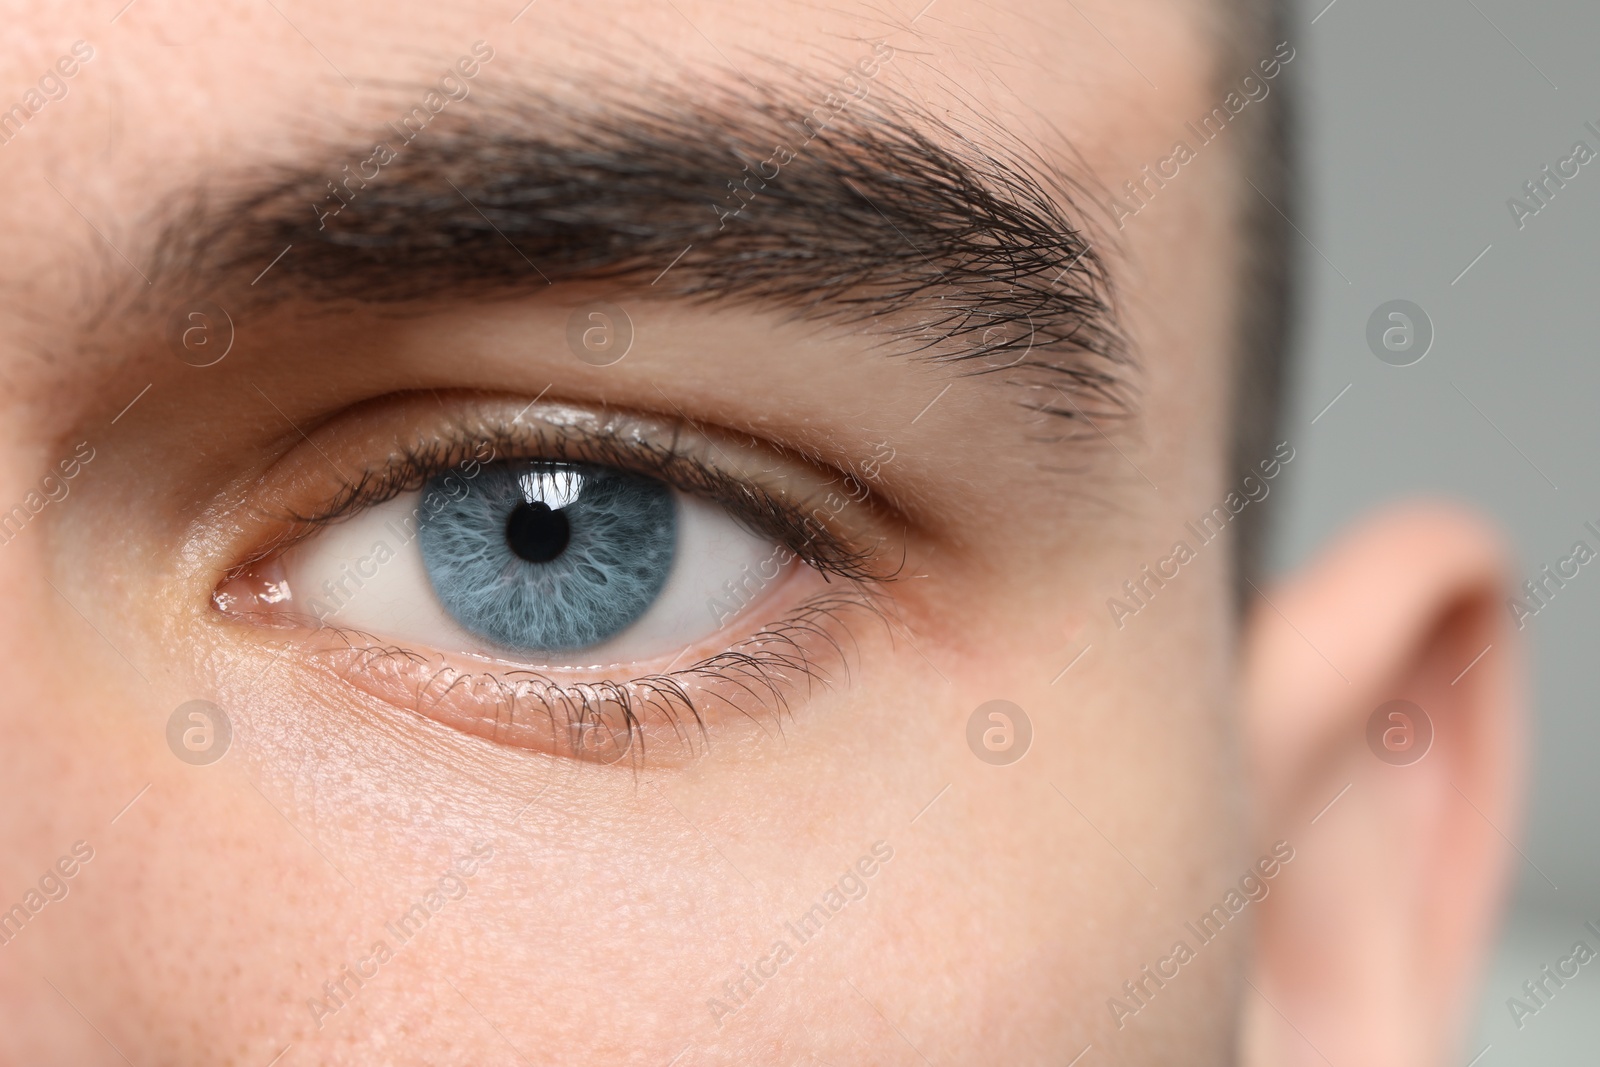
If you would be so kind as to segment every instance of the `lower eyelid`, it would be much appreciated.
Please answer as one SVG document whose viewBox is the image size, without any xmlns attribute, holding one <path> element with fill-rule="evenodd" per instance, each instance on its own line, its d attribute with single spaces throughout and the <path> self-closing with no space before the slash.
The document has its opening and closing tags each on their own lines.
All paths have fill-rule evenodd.
<svg viewBox="0 0 1600 1067">
<path fill-rule="evenodd" d="M 648 753 L 650 765 L 687 761 L 734 729 L 773 732 L 810 684 L 834 677 L 843 667 L 854 618 L 881 617 L 873 590 L 836 587 L 803 600 L 788 616 L 728 649 L 662 673 L 624 680 L 599 671 L 491 670 L 458 657 L 360 643 L 365 639 L 347 631 L 321 631 L 320 645 L 291 654 L 332 681 L 455 730 L 508 746 L 597 763 L 640 766 Z"/>
</svg>

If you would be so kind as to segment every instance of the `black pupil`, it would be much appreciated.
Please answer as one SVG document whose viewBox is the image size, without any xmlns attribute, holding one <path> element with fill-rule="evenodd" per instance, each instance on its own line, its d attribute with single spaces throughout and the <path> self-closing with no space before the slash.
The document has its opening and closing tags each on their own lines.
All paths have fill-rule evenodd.
<svg viewBox="0 0 1600 1067">
<path fill-rule="evenodd" d="M 558 557 L 566 548 L 570 539 L 570 523 L 563 510 L 553 510 L 543 501 L 519 503 L 508 517 L 506 527 L 507 543 L 513 553 L 523 560 L 532 563 L 547 563 Z"/>
</svg>

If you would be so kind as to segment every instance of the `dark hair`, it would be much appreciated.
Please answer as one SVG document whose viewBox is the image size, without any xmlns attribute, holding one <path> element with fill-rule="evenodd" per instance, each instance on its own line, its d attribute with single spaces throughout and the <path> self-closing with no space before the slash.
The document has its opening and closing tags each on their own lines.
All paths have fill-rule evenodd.
<svg viewBox="0 0 1600 1067">
<path fill-rule="evenodd" d="M 1296 213 L 1293 71 L 1285 68 L 1272 92 L 1252 110 L 1240 165 L 1249 182 L 1240 181 L 1240 219 L 1244 248 L 1235 307 L 1235 358 L 1230 447 L 1231 474 L 1235 478 L 1270 455 L 1282 420 L 1282 403 L 1293 336 L 1297 290 L 1291 219 Z M 1235 32 L 1223 49 L 1226 80 L 1270 51 L 1287 22 L 1282 0 L 1226 0 L 1230 17 L 1225 21 Z M 1276 508 L 1252 507 L 1242 514 L 1235 547 L 1241 602 L 1263 565 L 1263 544 Z"/>
</svg>

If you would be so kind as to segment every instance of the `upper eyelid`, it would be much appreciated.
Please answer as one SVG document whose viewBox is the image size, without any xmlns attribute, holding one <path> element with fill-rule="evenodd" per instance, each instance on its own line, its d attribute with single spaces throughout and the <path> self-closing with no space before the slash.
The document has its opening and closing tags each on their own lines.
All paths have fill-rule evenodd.
<svg viewBox="0 0 1600 1067">
<path fill-rule="evenodd" d="M 341 487 L 308 512 L 291 507 L 268 508 L 258 516 L 284 528 L 272 543 L 232 568 L 232 573 L 281 553 L 318 530 L 402 494 L 422 488 L 429 479 L 458 466 L 507 460 L 542 459 L 610 465 L 658 478 L 719 505 L 761 533 L 787 543 L 820 570 L 856 580 L 891 580 L 897 571 L 884 572 L 878 563 L 877 547 L 851 544 L 852 538 L 838 529 L 839 506 L 828 506 L 852 480 L 862 492 L 850 495 L 854 513 L 869 521 L 849 525 L 879 527 L 883 504 L 856 475 L 833 468 L 837 481 L 806 478 L 802 469 L 818 466 L 809 460 L 785 460 L 779 448 L 746 434 L 735 435 L 751 444 L 742 447 L 731 433 L 720 441 L 707 428 L 672 418 L 609 411 L 599 414 L 573 405 L 552 403 L 530 419 L 530 405 L 480 401 L 429 428 L 418 428 L 403 446 L 390 446 L 387 459 L 363 465 L 353 482 L 341 473 Z M 776 492 L 755 475 L 770 475 L 786 469 L 799 489 L 795 494 Z M 517 412 L 515 419 L 498 416 L 495 407 Z M 484 445 L 490 446 L 490 459 L 481 458 Z"/>
<path fill-rule="evenodd" d="M 731 709 L 737 718 L 755 718 L 766 708 L 780 717 L 856 643 L 843 616 L 861 608 L 887 622 L 887 591 L 873 586 L 894 576 L 877 561 L 890 555 L 875 544 L 869 563 L 852 571 L 839 565 L 874 532 L 894 528 L 875 516 L 870 521 L 834 523 L 838 530 L 819 529 L 841 546 L 833 570 L 845 578 L 817 591 L 795 610 L 726 645 L 726 630 L 701 642 L 707 651 L 697 662 L 630 679 L 610 668 L 579 668 L 578 677 L 563 681 L 568 669 L 477 663 L 472 652 L 417 650 L 340 626 L 317 628 L 318 638 L 295 639 L 293 653 L 378 669 L 335 674 L 367 695 L 409 712 L 420 711 L 424 696 L 446 692 L 422 714 L 467 733 L 520 745 L 497 732 L 503 722 L 508 730 L 522 721 L 514 713 L 542 725 L 545 717 L 579 710 L 581 723 L 609 724 L 613 736 L 638 739 L 641 762 L 649 738 L 703 732 L 702 710 Z M 501 397 L 453 396 L 443 410 L 429 399 L 406 395 L 383 397 L 364 413 L 347 408 L 319 421 L 308 440 L 290 445 L 255 484 L 266 491 L 233 498 L 235 513 L 256 519 L 229 535 L 243 545 L 269 539 L 272 547 L 231 568 L 228 578 L 289 549 L 283 533 L 301 538 L 425 482 L 430 468 L 446 467 L 491 443 L 498 459 L 533 453 L 579 462 L 610 462 L 639 471 L 652 453 L 658 461 L 696 462 L 724 476 L 727 504 L 763 500 L 797 511 L 820 498 L 847 475 L 836 466 L 804 460 L 748 434 L 717 439 L 718 427 L 687 427 L 667 418 L 561 406 L 549 420 L 514 420 L 527 403 Z M 449 669 L 428 675 L 420 688 L 411 689 L 406 662 Z M 286 490 L 276 503 L 296 501 L 311 507 L 275 506 L 272 490 Z M 863 521 L 877 501 L 859 504 Z M 651 741 L 651 752 L 679 751 Z M 213 599 L 213 605 L 224 617 L 234 614 Z"/>
</svg>

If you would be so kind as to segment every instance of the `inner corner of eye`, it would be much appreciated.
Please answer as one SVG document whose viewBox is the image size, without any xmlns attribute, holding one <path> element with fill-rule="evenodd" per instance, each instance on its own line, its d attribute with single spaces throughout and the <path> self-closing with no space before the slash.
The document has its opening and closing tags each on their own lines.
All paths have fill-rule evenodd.
<svg viewBox="0 0 1600 1067">
<path fill-rule="evenodd" d="M 650 477 L 600 465 L 538 461 L 499 462 L 435 474 L 418 489 L 359 510 L 301 540 L 275 559 L 248 567 L 217 588 L 216 607 L 229 613 L 291 616 L 311 625 L 334 626 L 414 648 L 552 666 L 606 666 L 671 657 L 742 621 L 757 629 L 766 619 L 758 609 L 784 584 L 798 558 L 793 550 L 747 528 L 724 508 Z"/>
</svg>

